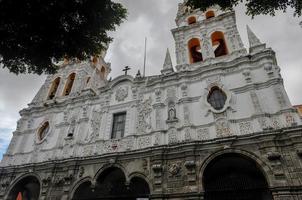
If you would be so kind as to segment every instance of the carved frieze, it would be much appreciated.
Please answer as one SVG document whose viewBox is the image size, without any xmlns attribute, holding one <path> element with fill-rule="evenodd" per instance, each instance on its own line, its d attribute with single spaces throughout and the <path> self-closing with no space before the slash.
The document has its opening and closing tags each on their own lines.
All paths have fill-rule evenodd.
<svg viewBox="0 0 302 200">
<path fill-rule="evenodd" d="M 147 100 L 143 101 L 140 102 L 138 108 L 138 124 L 137 128 L 139 133 L 146 133 L 147 131 L 151 129 L 151 121 L 152 105 L 151 107 L 152 100 L 150 96 Z"/>
<path fill-rule="evenodd" d="M 217 121 L 215 125 L 216 125 L 216 131 L 217 137 L 227 137 L 232 135 L 231 130 L 229 126 L 229 124 L 227 120 L 221 120 Z"/>
<path fill-rule="evenodd" d="M 240 134 L 243 135 L 249 134 L 253 132 L 251 122 L 242 122 L 240 123 L 239 124 Z"/>
<path fill-rule="evenodd" d="M 128 88 L 129 90 L 128 86 L 120 86 L 117 90 L 115 96 L 115 100 L 119 102 L 124 101 L 128 96 Z"/>
<path fill-rule="evenodd" d="M 201 128 L 197 130 L 197 139 L 202 141 L 204 140 L 208 140 L 210 137 L 209 133 L 209 129 L 207 128 Z"/>
</svg>

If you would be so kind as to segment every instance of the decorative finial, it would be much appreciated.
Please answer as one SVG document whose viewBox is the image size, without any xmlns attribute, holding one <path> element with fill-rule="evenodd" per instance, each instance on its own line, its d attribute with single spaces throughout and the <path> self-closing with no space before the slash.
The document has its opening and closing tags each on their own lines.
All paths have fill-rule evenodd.
<svg viewBox="0 0 302 200">
<path fill-rule="evenodd" d="M 136 78 L 141 78 L 141 73 L 139 69 L 136 75 Z"/>
<path fill-rule="evenodd" d="M 173 72 L 174 72 L 173 67 L 173 66 L 170 54 L 169 49 L 167 48 L 165 60 L 163 66 L 162 74 L 167 74 Z"/>
<path fill-rule="evenodd" d="M 250 28 L 247 24 L 248 41 L 249 40 L 250 47 L 252 47 L 257 46 L 262 44 L 260 40 L 259 39 Z"/>
</svg>

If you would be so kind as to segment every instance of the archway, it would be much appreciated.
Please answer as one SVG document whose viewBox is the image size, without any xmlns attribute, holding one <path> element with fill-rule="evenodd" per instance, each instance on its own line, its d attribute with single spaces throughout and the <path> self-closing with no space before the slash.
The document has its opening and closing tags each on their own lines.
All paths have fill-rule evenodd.
<svg viewBox="0 0 302 200">
<path fill-rule="evenodd" d="M 16 183 L 10 191 L 7 197 L 8 200 L 37 200 L 39 199 L 40 191 L 40 183 L 38 179 L 36 177 L 32 176 L 27 176 Z"/>
<path fill-rule="evenodd" d="M 133 177 L 128 184 L 127 184 L 125 175 L 121 169 L 114 167 L 107 169 L 97 178 L 95 185 L 92 185 L 90 181 L 87 181 L 81 184 L 76 190 L 73 196 L 72 200 L 85 200 L 92 199 L 107 200 L 111 199 L 122 200 L 122 199 L 127 200 L 148 199 L 150 192 L 149 186 L 147 182 L 143 179 L 138 177 Z"/>
<path fill-rule="evenodd" d="M 236 154 L 231 153 L 219 156 L 210 162 L 206 168 L 204 172 L 203 181 L 205 192 L 205 200 L 268 200 L 272 200 L 271 194 L 269 191 L 267 182 L 263 174 L 260 170 L 255 162 L 249 158 Z"/>
<path fill-rule="evenodd" d="M 69 75 L 66 83 L 65 86 L 63 94 L 63 96 L 68 96 L 71 92 L 75 79 L 76 74 L 74 73 L 73 73 Z"/>
<path fill-rule="evenodd" d="M 191 64 L 194 63 L 203 61 L 203 57 L 201 51 L 201 47 L 200 40 L 196 38 L 191 39 L 188 43 L 188 46 L 190 58 L 190 62 Z"/>
<path fill-rule="evenodd" d="M 53 99 L 55 96 L 60 83 L 61 78 L 59 77 L 58 77 L 52 82 L 51 87 L 48 95 L 48 99 Z"/>
<path fill-rule="evenodd" d="M 211 11 L 207 11 L 205 15 L 207 20 L 208 19 L 215 17 L 215 15 L 214 11 L 210 10 Z"/>
<path fill-rule="evenodd" d="M 212 45 L 214 50 L 215 57 L 218 57 L 223 56 L 228 54 L 228 51 L 224 35 L 222 32 L 218 31 L 214 32 L 211 36 L 212 41 Z"/>
<path fill-rule="evenodd" d="M 194 16 L 192 16 L 188 18 L 188 23 L 189 25 L 194 24 L 197 22 L 196 17 Z"/>
</svg>

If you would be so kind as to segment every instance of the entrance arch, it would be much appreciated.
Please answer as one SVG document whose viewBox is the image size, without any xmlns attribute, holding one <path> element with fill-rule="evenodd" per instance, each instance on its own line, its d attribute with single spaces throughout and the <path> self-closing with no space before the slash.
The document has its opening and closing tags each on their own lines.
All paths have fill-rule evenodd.
<svg viewBox="0 0 302 200">
<path fill-rule="evenodd" d="M 19 180 L 12 188 L 9 192 L 7 198 L 5 199 L 12 200 L 38 200 L 40 195 L 40 187 L 41 189 L 40 181 L 34 176 L 28 176 Z"/>
<path fill-rule="evenodd" d="M 75 190 L 72 200 L 83 200 L 92 199 L 107 200 L 111 199 L 122 200 L 136 200 L 140 198 L 149 199 L 150 191 L 148 183 L 143 179 L 139 177 L 133 177 L 128 184 L 124 173 L 121 169 L 114 167 L 105 170 L 97 179 L 95 184 L 93 184 L 89 181 L 84 182 Z"/>
<path fill-rule="evenodd" d="M 233 153 L 228 154 L 224 154 L 217 157 L 210 162 L 205 169 L 203 178 L 203 182 L 205 193 L 205 200 L 269 200 L 273 200 L 270 191 L 269 191 L 267 182 L 262 172 L 258 167 L 256 162 L 251 159 L 241 155 Z"/>
</svg>

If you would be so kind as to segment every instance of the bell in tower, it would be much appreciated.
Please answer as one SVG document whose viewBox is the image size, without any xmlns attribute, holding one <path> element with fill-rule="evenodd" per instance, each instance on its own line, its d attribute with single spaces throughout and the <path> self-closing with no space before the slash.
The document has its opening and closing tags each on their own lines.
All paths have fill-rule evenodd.
<svg viewBox="0 0 302 200">
<path fill-rule="evenodd" d="M 178 71 L 190 69 L 192 70 L 196 68 L 196 66 L 205 65 L 211 60 L 211 63 L 234 59 L 235 54 L 238 56 L 246 55 L 246 50 L 244 47 L 236 25 L 236 20 L 234 11 L 223 11 L 218 7 L 213 7 L 204 12 L 203 12 L 198 9 L 193 9 L 185 5 L 185 3 L 180 3 L 178 9 L 176 21 L 177 28 L 173 29 L 172 31 L 175 41 L 176 47 L 177 69 Z"/>
</svg>

